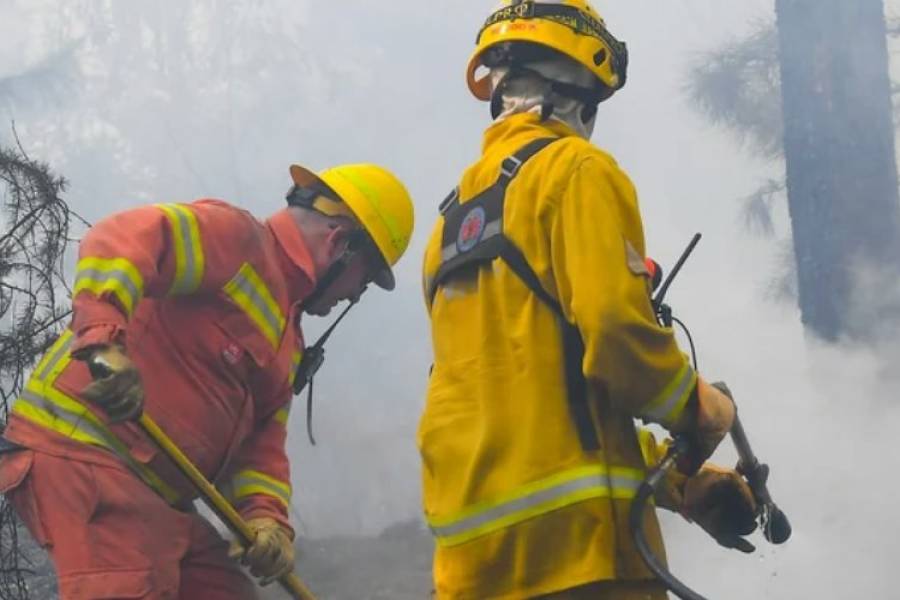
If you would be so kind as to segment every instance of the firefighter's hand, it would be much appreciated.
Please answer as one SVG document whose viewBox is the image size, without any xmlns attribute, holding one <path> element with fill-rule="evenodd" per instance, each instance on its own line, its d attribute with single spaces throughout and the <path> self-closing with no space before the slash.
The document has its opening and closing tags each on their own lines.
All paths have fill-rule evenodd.
<svg viewBox="0 0 900 600">
<path fill-rule="evenodd" d="M 751 533 L 756 529 L 757 504 L 746 481 L 734 470 L 706 463 L 694 477 L 688 478 L 684 485 L 682 512 L 688 519 L 697 523 L 721 545 L 728 548 L 734 548 L 746 553 L 754 552 L 755 547 L 742 537 Z"/>
<path fill-rule="evenodd" d="M 123 348 L 115 344 L 88 347 L 83 351 L 73 354 L 73 358 L 86 362 L 94 381 L 81 391 L 80 395 L 85 399 L 96 404 L 109 416 L 110 422 L 114 423 L 137 419 L 142 414 L 144 401 L 144 390 L 138 369 L 125 353 Z"/>
<path fill-rule="evenodd" d="M 260 585 L 265 586 L 291 572 L 294 566 L 294 548 L 290 533 L 273 519 L 266 517 L 262 517 L 247 520 L 247 525 L 255 535 L 253 543 L 247 548 L 243 547 L 237 540 L 232 541 L 229 551 L 229 557 L 235 559 L 240 558 L 242 563 L 249 566 L 252 575 L 261 578 Z"/>
<path fill-rule="evenodd" d="M 711 385 L 702 378 L 698 378 L 697 389 L 697 404 L 695 413 L 686 416 L 687 421 L 678 425 L 673 431 L 681 435 L 687 441 L 688 451 L 679 461 L 679 470 L 688 475 L 693 475 L 713 453 L 718 445 L 729 433 L 736 415 L 734 401 L 720 389 L 717 384 Z"/>
</svg>

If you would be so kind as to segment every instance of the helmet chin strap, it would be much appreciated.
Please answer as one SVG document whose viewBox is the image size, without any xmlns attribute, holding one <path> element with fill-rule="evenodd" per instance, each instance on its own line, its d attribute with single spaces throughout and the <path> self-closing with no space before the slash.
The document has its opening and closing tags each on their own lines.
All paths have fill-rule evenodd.
<svg viewBox="0 0 900 600">
<path fill-rule="evenodd" d="M 318 281 L 315 288 L 306 299 L 302 302 L 301 307 L 304 311 L 317 304 L 328 290 L 344 272 L 355 255 L 355 252 L 348 249 L 343 252 L 339 258 L 332 263 L 323 275 Z"/>
<path fill-rule="evenodd" d="M 349 266 L 354 257 L 358 254 L 365 243 L 365 238 L 366 234 L 362 231 L 357 229 L 349 232 L 346 247 L 338 258 L 331 264 L 323 275 L 319 279 L 316 286 L 310 295 L 302 303 L 301 308 L 305 310 L 315 305 Z"/>
<path fill-rule="evenodd" d="M 302 358 L 296 370 L 292 388 L 294 395 L 299 395 L 304 388 L 308 386 L 306 415 L 307 419 L 307 432 L 311 445 L 316 445 L 312 427 L 312 417 L 314 377 L 324 363 L 325 355 L 325 343 L 341 321 L 359 300 L 359 296 L 349 302 L 350 303 L 313 345 L 304 349 Z"/>
</svg>

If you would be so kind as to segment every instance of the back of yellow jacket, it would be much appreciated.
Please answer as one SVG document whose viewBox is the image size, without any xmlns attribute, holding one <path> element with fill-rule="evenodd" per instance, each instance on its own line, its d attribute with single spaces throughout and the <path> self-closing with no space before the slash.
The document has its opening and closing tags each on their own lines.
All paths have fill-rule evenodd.
<svg viewBox="0 0 900 600">
<path fill-rule="evenodd" d="M 434 574 L 439 598 L 526 598 L 604 579 L 648 579 L 627 533 L 627 504 L 645 474 L 634 422 L 636 416 L 668 426 L 679 419 L 697 379 L 669 330 L 657 325 L 651 305 L 645 268 L 643 232 L 633 185 L 610 157 L 557 121 L 541 122 L 536 115 L 522 113 L 494 124 L 486 131 L 482 158 L 465 172 L 459 188 L 463 204 L 491 186 L 498 178 L 501 162 L 535 139 L 561 137 L 527 162 L 507 188 L 502 231 L 523 254 L 546 291 L 559 302 L 567 320 L 578 328 L 585 346 L 582 370 L 588 381 L 591 410 L 601 449 L 586 451 L 580 443 L 568 406 L 560 326 L 554 314 L 500 258 L 488 266 L 462 271 L 439 286 L 429 306 L 435 360 L 417 439 L 423 462 L 424 513 L 436 539 Z M 427 290 L 442 262 L 442 217 L 425 252 L 424 277 Z M 656 518 L 648 512 L 647 524 L 652 543 L 661 551 Z"/>
</svg>

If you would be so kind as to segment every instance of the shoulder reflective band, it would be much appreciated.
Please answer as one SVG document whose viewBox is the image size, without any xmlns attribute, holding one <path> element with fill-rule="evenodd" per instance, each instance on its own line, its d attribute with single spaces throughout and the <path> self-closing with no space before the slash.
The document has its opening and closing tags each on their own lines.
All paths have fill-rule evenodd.
<svg viewBox="0 0 900 600">
<path fill-rule="evenodd" d="M 287 508 L 290 504 L 291 494 L 291 488 L 290 484 L 279 480 L 262 472 L 248 469 L 238 472 L 230 482 L 230 492 L 235 501 L 254 495 L 260 494 L 276 498 Z"/>
<path fill-rule="evenodd" d="M 236 275 L 224 286 L 223 291 L 240 307 L 263 334 L 273 347 L 277 349 L 280 343 L 286 322 L 281 309 L 262 279 L 249 263 L 244 263 Z"/>
<path fill-rule="evenodd" d="M 590 499 L 599 498 L 621 499 L 625 500 L 633 498 L 645 475 L 642 470 L 624 467 L 607 467 L 603 465 L 593 465 L 565 471 L 522 487 L 494 501 L 479 503 L 466 508 L 456 514 L 445 517 L 426 517 L 437 544 L 445 547 L 458 545 L 550 512 Z"/>
<path fill-rule="evenodd" d="M 118 301 L 124 311 L 130 316 L 135 306 L 142 297 L 144 285 L 142 276 L 137 268 L 126 258 L 112 258 L 86 257 L 77 262 L 73 297 L 82 291 L 88 291 L 99 297 L 105 294 L 112 294 Z"/>
<path fill-rule="evenodd" d="M 205 260 L 196 216 L 187 206 L 179 204 L 159 204 L 155 206 L 163 211 L 168 219 L 172 233 L 172 241 L 174 246 L 176 267 L 175 274 L 169 293 L 173 295 L 189 294 L 195 292 L 200 285 L 204 274 Z"/>
<path fill-rule="evenodd" d="M 679 420 L 697 380 L 696 374 L 685 357 L 685 363 L 683 367 L 657 398 L 651 401 L 641 413 L 641 416 L 664 426 L 670 426 Z"/>
</svg>

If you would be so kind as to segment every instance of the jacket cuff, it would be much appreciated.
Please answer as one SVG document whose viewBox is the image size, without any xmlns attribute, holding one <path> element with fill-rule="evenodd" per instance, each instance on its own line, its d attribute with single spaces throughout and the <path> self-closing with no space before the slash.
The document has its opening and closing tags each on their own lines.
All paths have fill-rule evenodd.
<svg viewBox="0 0 900 600">
<path fill-rule="evenodd" d="M 103 345 L 115 342 L 124 345 L 125 341 L 125 328 L 127 324 L 127 320 L 117 307 L 113 305 L 82 293 L 77 296 L 73 306 L 75 310 L 71 328 L 75 335 L 75 339 L 71 350 L 74 352 L 93 345 Z"/>
<path fill-rule="evenodd" d="M 691 397 L 697 385 L 698 376 L 686 359 L 684 365 L 670 382 L 664 388 L 660 394 L 645 406 L 640 415 L 644 420 L 658 423 L 667 429 L 671 430 L 682 420 Z"/>
<path fill-rule="evenodd" d="M 124 328 L 118 325 L 106 324 L 98 324 L 83 329 L 77 333 L 70 350 L 73 354 L 92 346 L 105 345 L 116 343 L 125 346 L 125 335 Z"/>
<path fill-rule="evenodd" d="M 295 538 L 295 532 L 281 503 L 272 497 L 260 494 L 247 497 L 241 500 L 236 508 L 242 518 L 248 520 L 253 518 L 266 517 L 271 518 L 280 524 L 280 526 L 288 532 L 289 536 L 292 540 Z"/>
</svg>

